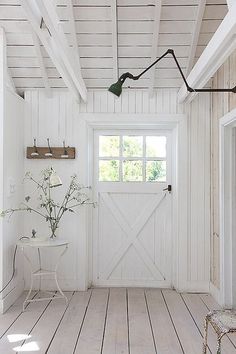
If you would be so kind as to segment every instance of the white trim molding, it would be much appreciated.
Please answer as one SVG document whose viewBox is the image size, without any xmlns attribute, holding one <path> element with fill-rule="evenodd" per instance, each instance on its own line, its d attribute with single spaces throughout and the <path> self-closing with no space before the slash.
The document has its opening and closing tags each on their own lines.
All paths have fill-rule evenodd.
<svg viewBox="0 0 236 354">
<path fill-rule="evenodd" d="M 210 283 L 210 293 L 215 300 L 216 302 L 220 304 L 221 303 L 220 294 L 220 289 L 218 289 L 211 281 Z"/>
<path fill-rule="evenodd" d="M 236 198 L 234 197 L 235 191 L 235 165 L 234 160 L 236 156 L 235 152 L 235 145 L 236 137 L 235 139 L 236 119 L 236 108 L 220 119 L 220 125 L 219 129 L 220 139 L 220 212 L 220 263 L 221 267 L 220 272 L 220 305 L 227 307 L 232 307 L 235 303 L 235 299 L 233 299 L 233 294 L 236 290 L 234 286 L 233 275 L 233 253 L 235 250 L 236 245 L 234 217 L 234 206 Z"/>
<path fill-rule="evenodd" d="M 175 177 L 173 183 L 173 229 L 175 233 L 175 244 L 173 245 L 174 253 L 174 263 L 173 286 L 180 291 L 192 291 L 193 287 L 197 290 L 188 280 L 188 258 L 187 256 L 188 250 L 187 246 L 188 242 L 188 227 L 186 221 L 188 217 L 188 199 L 186 189 L 188 186 L 188 182 L 187 127 L 187 116 L 183 114 L 173 114 L 159 115 L 145 114 L 80 114 L 80 130 L 79 134 L 82 138 L 87 150 L 83 157 L 84 169 L 82 180 L 91 185 L 93 181 L 92 179 L 93 173 L 92 169 L 93 153 L 93 138 L 95 130 L 106 129 L 167 129 L 172 131 L 175 141 L 173 149 L 175 164 Z M 91 282 L 91 243 L 92 245 L 91 234 L 88 239 L 88 229 L 86 232 L 86 225 L 82 225 L 83 232 L 79 231 L 82 237 L 80 239 L 79 256 L 81 269 L 87 270 L 87 274 L 82 282 L 87 282 L 87 287 Z M 198 291 L 206 290 L 206 284 L 205 283 L 203 288 Z"/>
</svg>

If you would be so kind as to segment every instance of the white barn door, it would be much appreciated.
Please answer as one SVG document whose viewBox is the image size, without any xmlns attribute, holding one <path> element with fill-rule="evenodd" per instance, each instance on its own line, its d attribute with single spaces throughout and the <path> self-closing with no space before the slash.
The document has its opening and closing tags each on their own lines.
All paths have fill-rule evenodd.
<svg viewBox="0 0 236 354">
<path fill-rule="evenodd" d="M 166 131 L 96 131 L 94 138 L 94 188 L 98 205 L 95 211 L 93 227 L 93 285 L 102 286 L 138 286 L 161 287 L 172 287 L 172 198 L 170 193 L 163 191 L 171 182 L 171 135 Z"/>
</svg>

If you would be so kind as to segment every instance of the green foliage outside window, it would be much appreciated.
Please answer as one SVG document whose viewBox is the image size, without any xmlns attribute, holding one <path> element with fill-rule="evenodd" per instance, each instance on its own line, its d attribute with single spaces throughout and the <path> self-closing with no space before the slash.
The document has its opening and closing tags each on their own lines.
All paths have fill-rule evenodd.
<svg viewBox="0 0 236 354">
<path fill-rule="evenodd" d="M 123 156 L 128 157 L 142 157 L 143 155 L 143 137 L 141 136 L 124 136 L 123 139 Z"/>
<path fill-rule="evenodd" d="M 134 160 L 136 161 L 124 161 L 123 164 L 123 181 L 127 182 L 130 181 L 141 181 L 143 180 L 142 167 L 142 161 L 138 161 Z"/>
<path fill-rule="evenodd" d="M 110 160 L 106 161 L 104 160 L 100 160 L 99 163 L 99 180 L 104 182 L 107 181 L 115 182 L 119 181 L 119 161 L 117 160 Z"/>
<path fill-rule="evenodd" d="M 125 182 L 143 181 L 152 182 L 162 182 L 166 181 L 166 161 L 156 160 L 148 161 L 131 159 L 139 157 L 144 158 L 143 145 L 143 136 L 122 136 L 122 142 L 120 136 L 99 136 L 99 154 L 100 158 L 99 163 L 99 181 L 106 181 L 115 182 L 120 181 L 120 176 L 119 169 L 122 167 L 122 180 Z M 165 157 L 166 155 L 165 149 L 166 139 L 165 137 L 154 136 L 146 137 L 146 153 L 148 154 L 147 158 L 152 158 Z M 122 155 L 125 159 L 121 161 L 117 159 L 111 159 L 105 160 L 101 157 L 113 157 L 120 158 L 120 143 L 122 143 Z M 146 163 L 145 169 L 146 171 L 146 178 L 143 175 L 143 163 Z M 161 156 L 157 156 L 158 152 Z M 120 166 L 121 162 L 122 166 Z"/>
<path fill-rule="evenodd" d="M 120 137 L 118 136 L 100 136 L 99 139 L 99 156 L 104 157 L 118 157 L 119 155 Z"/>
<path fill-rule="evenodd" d="M 146 181 L 148 181 L 152 182 L 157 181 L 161 182 L 162 181 L 166 181 L 166 161 L 147 161 L 146 166 Z"/>
</svg>

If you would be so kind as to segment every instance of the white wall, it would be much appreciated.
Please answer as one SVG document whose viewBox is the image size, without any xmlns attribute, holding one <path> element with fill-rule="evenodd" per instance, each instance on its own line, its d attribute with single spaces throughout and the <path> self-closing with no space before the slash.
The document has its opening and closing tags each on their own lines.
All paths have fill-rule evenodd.
<svg viewBox="0 0 236 354">
<path fill-rule="evenodd" d="M 188 206 L 189 214 L 187 222 L 188 226 L 188 273 L 186 281 L 186 290 L 207 291 L 209 287 L 210 267 L 210 139 L 210 98 L 208 94 L 199 95 L 191 105 L 185 108 L 177 104 L 177 90 L 157 90 L 150 99 L 147 91 L 139 90 L 123 91 L 121 98 L 116 99 L 106 91 L 89 91 L 87 104 L 75 102 L 68 92 L 54 92 L 52 98 L 46 98 L 42 91 L 26 91 L 25 98 L 28 104 L 27 109 L 25 129 L 25 147 L 32 144 L 33 137 L 37 137 L 38 145 L 45 146 L 47 137 L 49 137 L 52 145 L 61 145 L 63 139 L 71 146 L 76 146 L 77 156 L 74 161 L 53 161 L 53 165 L 62 177 L 64 182 L 68 181 L 69 177 L 73 172 L 77 173 L 82 183 L 88 184 L 88 174 L 86 170 L 86 152 L 88 148 L 84 142 L 85 123 L 81 118 L 81 113 L 91 113 L 103 119 L 105 113 L 138 113 L 151 113 L 160 114 L 181 113 L 186 112 L 188 123 L 188 153 L 189 157 L 188 162 L 189 179 L 186 188 L 188 195 Z M 71 244 L 60 268 L 60 279 L 64 289 L 82 289 L 86 287 L 87 280 L 85 270 L 88 266 L 87 259 L 87 250 L 85 242 L 86 236 L 86 213 L 84 209 L 77 214 L 65 219 L 59 230 L 59 236 L 69 238 Z M 43 168 L 52 162 L 43 160 L 38 161 L 26 160 L 24 168 L 36 174 Z M 25 234 L 29 234 L 33 226 L 41 230 L 40 219 L 25 217 Z M 42 233 L 50 234 L 45 224 Z"/>
<path fill-rule="evenodd" d="M 22 201 L 23 195 L 23 189 L 22 182 L 24 174 L 24 151 L 23 147 L 24 125 L 24 101 L 21 97 L 5 88 L 1 94 L 2 102 L 0 115 L 1 125 L 1 144 L 0 148 L 1 152 L 0 159 L 1 181 L 0 192 L 0 208 L 5 209 L 16 206 Z M 3 288 L 10 278 L 12 274 L 12 265 L 14 250 L 16 242 L 22 234 L 23 230 L 23 222 L 22 215 L 19 214 L 12 216 L 10 222 L 8 216 L 0 220 L 0 233 L 1 247 L 0 251 L 1 263 L 1 277 L 0 288 Z M 5 311 L 21 293 L 24 287 L 23 280 L 23 271 L 22 256 L 19 251 L 17 258 L 17 274 L 5 291 L 0 296 L 0 311 Z M 10 183 L 15 191 L 10 192 Z"/>
</svg>

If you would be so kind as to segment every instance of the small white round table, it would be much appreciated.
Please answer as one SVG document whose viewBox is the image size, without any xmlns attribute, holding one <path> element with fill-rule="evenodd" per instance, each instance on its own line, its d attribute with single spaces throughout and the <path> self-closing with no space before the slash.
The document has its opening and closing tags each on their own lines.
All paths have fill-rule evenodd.
<svg viewBox="0 0 236 354">
<path fill-rule="evenodd" d="M 23 254 L 29 265 L 31 274 L 31 282 L 29 291 L 23 304 L 23 312 L 27 303 L 46 300 L 53 300 L 59 298 L 64 298 L 67 305 L 68 301 L 67 298 L 61 289 L 58 282 L 57 275 L 57 270 L 61 259 L 66 252 L 68 248 L 69 242 L 65 240 L 50 239 L 42 241 L 32 240 L 31 239 L 24 241 L 22 240 L 17 243 L 17 245 L 23 252 Z M 41 291 L 41 280 L 43 276 L 49 275 L 50 274 L 54 275 L 55 283 L 59 294 L 47 291 L 43 292 L 50 295 L 50 297 L 46 297 L 29 299 L 33 288 L 34 279 L 39 277 L 39 288 L 37 294 Z M 40 250 L 47 248 L 56 248 L 54 247 L 61 248 L 61 251 L 56 262 L 54 269 L 52 270 L 43 269 L 41 262 L 41 255 Z M 36 247 L 38 254 L 38 269 L 34 270 L 34 267 L 31 260 L 28 256 L 25 251 L 26 248 L 30 248 L 35 249 Z"/>
</svg>

